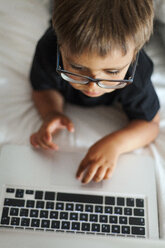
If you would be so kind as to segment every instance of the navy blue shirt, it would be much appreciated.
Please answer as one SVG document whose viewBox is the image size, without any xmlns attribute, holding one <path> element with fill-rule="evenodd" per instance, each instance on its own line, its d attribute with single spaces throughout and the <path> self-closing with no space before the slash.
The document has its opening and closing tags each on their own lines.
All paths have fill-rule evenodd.
<svg viewBox="0 0 165 248">
<path fill-rule="evenodd" d="M 110 93 L 105 93 L 104 95 L 97 97 L 89 97 L 85 95 L 80 91 L 75 89 L 67 82 L 60 77 L 56 71 L 57 40 L 54 30 L 50 27 L 41 38 L 38 43 L 35 52 L 30 74 L 30 79 L 33 89 L 37 91 L 52 89 L 59 91 L 64 97 L 67 102 L 78 105 L 90 107 L 100 105 L 111 105 L 115 102 L 120 102 L 122 106 L 124 111 L 130 120 L 137 119 L 141 119 L 149 121 L 153 119 L 160 107 L 158 98 L 154 88 L 151 81 L 151 77 L 153 70 L 153 64 L 151 60 L 144 51 L 143 49 L 140 51 L 138 63 L 133 83 L 121 89 L 118 89 Z M 126 78 L 132 70 L 130 66 L 127 73 Z"/>
</svg>

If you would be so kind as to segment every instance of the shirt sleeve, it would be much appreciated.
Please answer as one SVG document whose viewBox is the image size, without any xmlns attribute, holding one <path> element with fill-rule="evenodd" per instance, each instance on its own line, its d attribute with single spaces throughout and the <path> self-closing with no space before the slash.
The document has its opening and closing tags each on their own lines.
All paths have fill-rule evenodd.
<svg viewBox="0 0 165 248">
<path fill-rule="evenodd" d="M 60 84 L 59 79 L 60 81 L 60 78 L 57 73 L 56 70 L 56 60 L 57 46 L 57 42 L 55 34 L 52 28 L 53 27 L 50 27 L 41 38 L 38 42 L 36 48 L 31 68 L 30 73 L 30 81 L 33 89 L 36 90 L 57 89 Z"/>
<path fill-rule="evenodd" d="M 151 80 L 151 76 L 153 71 L 153 64 L 151 60 L 146 54 L 143 50 L 142 50 L 140 54 L 137 68 L 134 80 L 134 82 L 130 85 L 122 89 L 120 94 L 119 101 L 121 102 L 123 109 L 130 120 L 136 119 L 140 119 L 148 121 L 151 121 L 159 110 L 160 106 L 158 97 L 154 88 Z"/>
</svg>

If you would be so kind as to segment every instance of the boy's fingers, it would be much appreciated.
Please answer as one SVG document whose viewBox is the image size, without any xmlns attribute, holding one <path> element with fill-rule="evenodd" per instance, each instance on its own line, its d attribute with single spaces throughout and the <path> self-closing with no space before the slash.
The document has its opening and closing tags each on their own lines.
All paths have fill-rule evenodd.
<svg viewBox="0 0 165 248">
<path fill-rule="evenodd" d="M 66 117 L 62 120 L 62 123 L 65 127 L 66 125 L 66 129 L 67 128 L 69 132 L 74 132 L 74 125 L 70 119 Z"/>
<path fill-rule="evenodd" d="M 86 184 L 90 182 L 94 177 L 97 172 L 99 164 L 98 164 L 95 162 L 88 164 L 89 168 L 84 176 L 82 180 L 83 181 L 81 182 Z"/>
<path fill-rule="evenodd" d="M 112 174 L 112 172 L 111 168 L 108 168 L 105 174 L 104 178 L 105 180 L 110 178 Z"/>
<path fill-rule="evenodd" d="M 77 171 L 76 176 L 79 180 L 81 178 L 84 172 L 88 165 L 86 162 L 86 159 L 83 159 L 79 166 L 78 170 Z"/>
<path fill-rule="evenodd" d="M 30 137 L 30 143 L 36 148 L 40 147 L 39 146 L 39 144 L 37 142 L 36 138 L 36 134 L 32 134 Z"/>
<path fill-rule="evenodd" d="M 93 179 L 93 181 L 98 182 L 99 182 L 103 180 L 107 169 L 107 167 L 102 166 L 100 167 L 99 167 Z"/>
</svg>

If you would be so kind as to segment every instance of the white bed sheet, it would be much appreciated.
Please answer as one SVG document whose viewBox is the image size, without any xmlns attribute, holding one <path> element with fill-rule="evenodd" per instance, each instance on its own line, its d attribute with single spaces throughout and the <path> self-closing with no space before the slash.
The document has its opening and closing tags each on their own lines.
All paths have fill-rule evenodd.
<svg viewBox="0 0 165 248">
<path fill-rule="evenodd" d="M 41 120 L 35 108 L 31 98 L 31 89 L 28 77 L 30 67 L 36 43 L 47 27 L 49 18 L 48 5 L 48 0 L 0 0 L 0 146 L 9 143 L 16 144 L 29 145 L 29 138 L 30 134 L 38 129 L 41 123 Z M 97 140 L 109 133 L 122 127 L 127 123 L 127 119 L 125 115 L 121 110 L 119 106 L 113 107 L 98 107 L 85 109 L 80 107 L 74 106 L 67 104 L 65 109 L 66 113 L 73 121 L 75 125 L 75 133 L 71 134 L 64 130 L 54 138 L 59 145 L 61 150 L 71 151 L 74 150 L 85 150 Z M 149 154 L 156 160 L 156 173 L 158 192 L 160 231 L 161 238 L 165 239 L 165 96 L 165 50 L 160 42 L 159 37 L 155 36 L 146 48 L 147 51 L 154 61 L 155 67 L 154 73 L 152 78 L 161 103 L 160 118 L 161 116 L 160 127 L 160 133 L 156 141 L 146 148 L 140 149 L 134 152 L 145 154 Z"/>
</svg>

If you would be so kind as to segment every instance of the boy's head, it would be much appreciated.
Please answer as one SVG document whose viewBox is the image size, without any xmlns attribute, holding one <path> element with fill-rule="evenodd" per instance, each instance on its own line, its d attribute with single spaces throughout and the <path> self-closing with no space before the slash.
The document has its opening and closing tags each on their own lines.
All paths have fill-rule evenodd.
<svg viewBox="0 0 165 248">
<path fill-rule="evenodd" d="M 135 57 L 137 53 L 149 39 L 153 28 L 153 5 L 152 0 L 73 0 L 54 0 L 53 26 L 56 33 L 62 55 L 64 68 L 70 71 L 85 75 L 102 78 L 108 78 L 112 76 L 100 74 L 105 69 L 113 68 L 111 72 L 128 64 L 122 72 L 115 75 L 115 79 L 123 79 L 129 66 Z M 88 63 L 88 66 L 85 66 L 84 61 L 88 61 L 91 56 L 96 58 L 96 62 L 98 62 L 108 66 L 97 65 Z M 109 91 L 102 90 L 102 94 Z M 107 62 L 111 60 L 110 64 Z M 70 61 L 68 63 L 68 57 Z"/>
</svg>

